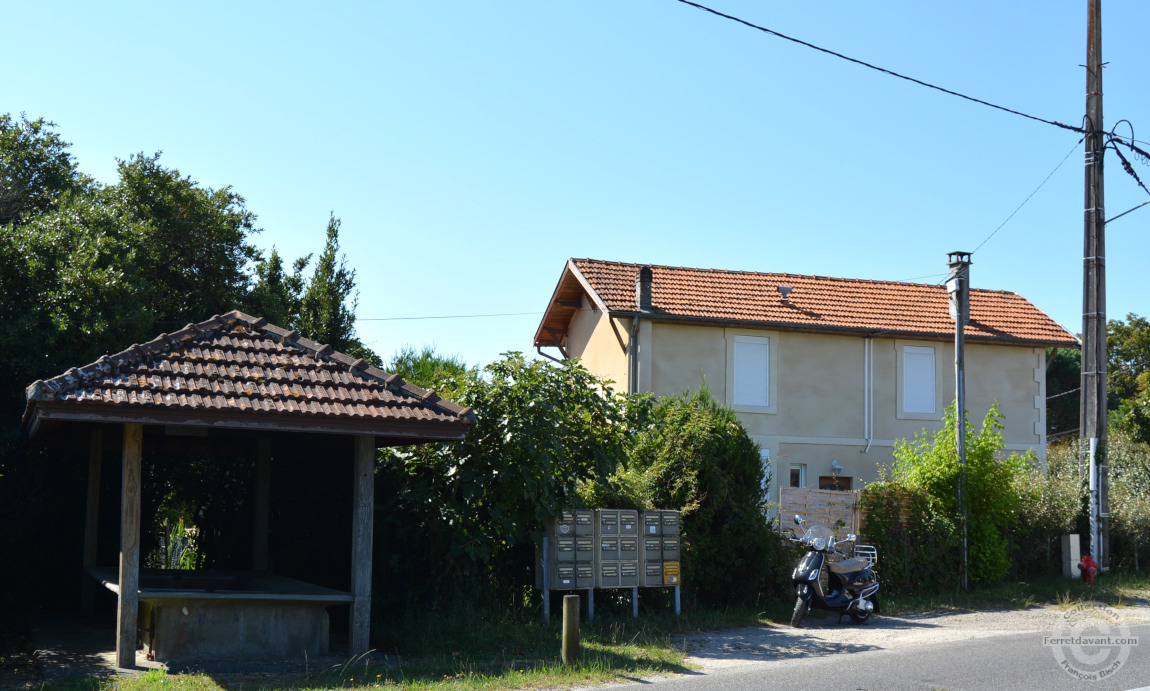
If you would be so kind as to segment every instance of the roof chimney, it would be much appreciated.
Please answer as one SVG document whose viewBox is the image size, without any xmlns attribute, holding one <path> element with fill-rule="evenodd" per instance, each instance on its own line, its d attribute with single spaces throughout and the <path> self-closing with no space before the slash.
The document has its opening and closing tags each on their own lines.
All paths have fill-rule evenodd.
<svg viewBox="0 0 1150 691">
<path fill-rule="evenodd" d="M 650 266 L 643 266 L 638 272 L 636 278 L 636 304 L 639 310 L 643 312 L 649 312 L 653 311 L 652 302 L 652 283 L 653 273 Z"/>
<path fill-rule="evenodd" d="M 783 301 L 787 301 L 791 292 L 792 292 L 793 288 L 792 286 L 780 285 L 776 287 L 778 291 L 781 295 Z"/>
</svg>

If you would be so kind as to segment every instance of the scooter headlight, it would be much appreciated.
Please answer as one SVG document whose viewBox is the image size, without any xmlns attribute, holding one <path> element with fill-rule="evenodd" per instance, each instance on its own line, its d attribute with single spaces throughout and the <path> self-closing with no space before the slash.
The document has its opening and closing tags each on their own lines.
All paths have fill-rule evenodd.
<svg viewBox="0 0 1150 691">
<path fill-rule="evenodd" d="M 813 542 L 812 545 L 815 551 L 823 551 L 826 547 L 826 542 L 825 538 L 821 537 L 816 537 Z"/>
</svg>

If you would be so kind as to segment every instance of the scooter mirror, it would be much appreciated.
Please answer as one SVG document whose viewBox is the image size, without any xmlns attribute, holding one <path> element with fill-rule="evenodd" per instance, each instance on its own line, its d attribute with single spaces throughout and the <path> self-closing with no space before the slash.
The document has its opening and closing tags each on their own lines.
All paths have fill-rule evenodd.
<svg viewBox="0 0 1150 691">
<path fill-rule="evenodd" d="M 801 515 L 796 514 L 794 517 L 794 522 L 797 524 L 801 524 L 803 520 L 801 516 Z"/>
<path fill-rule="evenodd" d="M 853 542 L 857 539 L 857 535 L 853 533 L 848 533 L 847 538 L 848 540 Z"/>
</svg>

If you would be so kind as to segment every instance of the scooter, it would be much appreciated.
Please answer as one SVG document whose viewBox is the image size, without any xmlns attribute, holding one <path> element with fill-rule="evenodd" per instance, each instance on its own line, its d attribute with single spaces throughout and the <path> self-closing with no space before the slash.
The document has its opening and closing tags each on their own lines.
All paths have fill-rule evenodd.
<svg viewBox="0 0 1150 691">
<path fill-rule="evenodd" d="M 795 515 L 794 522 L 804 531 L 801 537 L 788 537 L 791 541 L 802 545 L 808 549 L 795 566 L 792 577 L 797 596 L 791 623 L 792 627 L 800 627 L 810 607 L 836 612 L 849 615 L 854 623 L 866 622 L 872 613 L 878 612 L 877 594 L 879 583 L 874 567 L 877 562 L 877 549 L 868 545 L 855 545 L 854 550 L 856 556 L 849 558 L 837 549 L 840 544 L 857 542 L 857 536 L 851 532 L 846 539 L 836 541 L 833 530 L 818 524 L 805 526 L 802 516 Z M 843 559 L 833 561 L 827 558 L 833 555 Z"/>
</svg>

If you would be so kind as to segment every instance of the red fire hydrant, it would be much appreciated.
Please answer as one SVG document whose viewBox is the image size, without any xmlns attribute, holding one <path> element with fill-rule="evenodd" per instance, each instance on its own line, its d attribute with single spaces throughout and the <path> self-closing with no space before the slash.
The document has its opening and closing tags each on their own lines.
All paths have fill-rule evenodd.
<svg viewBox="0 0 1150 691">
<path fill-rule="evenodd" d="M 1097 564 L 1091 555 L 1088 554 L 1083 556 L 1078 565 L 1079 570 L 1082 572 L 1082 578 L 1085 583 L 1093 585 L 1095 576 L 1097 573 Z"/>
</svg>

